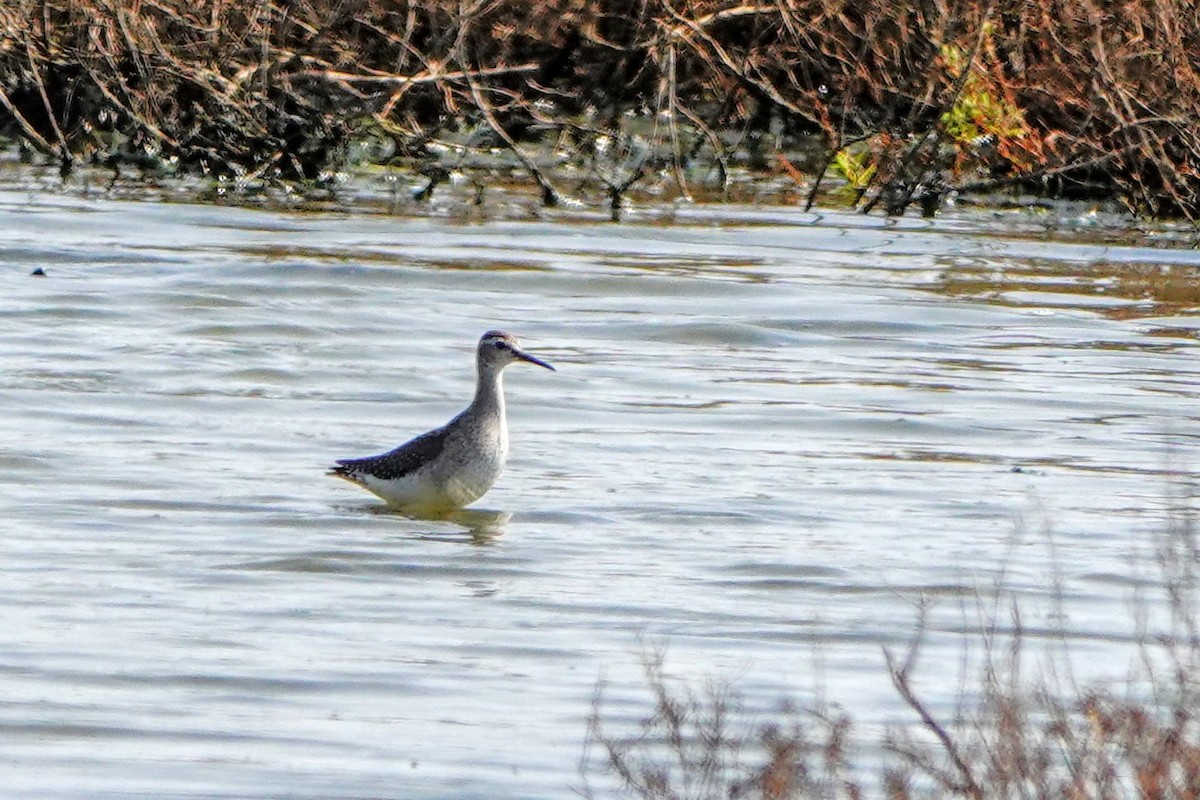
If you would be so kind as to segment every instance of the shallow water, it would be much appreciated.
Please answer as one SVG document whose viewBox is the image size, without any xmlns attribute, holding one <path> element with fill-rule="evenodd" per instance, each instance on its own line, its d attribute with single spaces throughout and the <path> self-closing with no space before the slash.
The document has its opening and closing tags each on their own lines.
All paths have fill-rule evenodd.
<svg viewBox="0 0 1200 800">
<path fill-rule="evenodd" d="M 363 214 L 287 214 L 208 206 L 124 203 L 0 191 L 0 483 L 0 755 L 12 797 L 563 798 L 582 784 L 576 770 L 597 681 L 606 681 L 604 713 L 616 729 L 648 712 L 637 666 L 643 648 L 665 645 L 672 674 L 734 677 L 752 712 L 818 692 L 853 711 L 866 735 L 905 716 L 884 671 L 881 646 L 904 647 L 923 597 L 935 600 L 919 681 L 936 708 L 948 708 L 959 691 L 959 655 L 998 581 L 1022 606 L 1028 630 L 1062 640 L 1087 674 L 1123 674 L 1130 657 L 1132 589 L 1155 580 L 1150 557 L 1168 511 L 1168 472 L 1185 481 L 1197 459 L 1197 315 L 1186 303 L 1158 303 L 1122 289 L 1111 266 L 1135 263 L 1149 272 L 1200 267 L 1200 252 L 1052 242 L 966 215 L 932 224 L 769 209 L 681 210 L 671 225 L 408 220 Z M 333 458 L 376 453 L 449 418 L 470 398 L 474 340 L 490 327 L 509 328 L 560 371 L 512 368 L 506 375 L 513 453 L 507 473 L 474 511 L 448 521 L 418 521 L 383 511 L 370 495 L 322 474 Z"/>
</svg>

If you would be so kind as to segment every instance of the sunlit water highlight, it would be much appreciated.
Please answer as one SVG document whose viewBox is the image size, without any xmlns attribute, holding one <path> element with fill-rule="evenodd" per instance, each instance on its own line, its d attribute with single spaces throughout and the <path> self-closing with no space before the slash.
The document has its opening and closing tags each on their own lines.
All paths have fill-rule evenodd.
<svg viewBox="0 0 1200 800">
<path fill-rule="evenodd" d="M 933 224 L 765 209 L 681 212 L 671 226 L 410 220 L 355 214 L 293 215 L 226 208 L 91 201 L 0 192 L 0 484 L 0 755 L 11 797 L 561 798 L 571 796 L 592 698 L 600 678 L 614 726 L 646 712 L 636 661 L 643 646 L 666 642 L 671 670 L 684 677 L 735 676 L 751 710 L 821 691 L 871 730 L 905 717 L 884 672 L 881 648 L 907 642 L 921 597 L 937 599 L 921 677 L 936 707 L 955 699 L 962 637 L 998 579 L 1023 605 L 1030 630 L 1054 632 L 1097 674 L 1123 674 L 1133 627 L 1128 606 L 1167 514 L 1167 473 L 1197 464 L 1195 310 L 1121 294 L 1100 264 L 1193 269 L 1200 253 L 1040 241 L 962 219 Z M 514 454 L 502 482 L 471 511 L 450 521 L 419 521 L 381 511 L 373 497 L 322 474 L 333 458 L 377 453 L 447 419 L 470 399 L 474 341 L 491 327 L 511 329 L 560 372 L 514 368 L 506 374 Z"/>
</svg>

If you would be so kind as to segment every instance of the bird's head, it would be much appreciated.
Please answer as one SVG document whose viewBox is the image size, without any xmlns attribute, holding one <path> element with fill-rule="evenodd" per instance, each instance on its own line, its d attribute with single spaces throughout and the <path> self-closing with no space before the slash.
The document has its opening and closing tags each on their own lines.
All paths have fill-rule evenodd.
<svg viewBox="0 0 1200 800">
<path fill-rule="evenodd" d="M 478 354 L 480 365 L 489 367 L 493 369 L 501 369 L 509 364 L 519 361 L 525 361 L 555 371 L 553 366 L 521 349 L 519 339 L 514 335 L 498 330 L 491 330 L 484 334 L 479 343 Z"/>
</svg>

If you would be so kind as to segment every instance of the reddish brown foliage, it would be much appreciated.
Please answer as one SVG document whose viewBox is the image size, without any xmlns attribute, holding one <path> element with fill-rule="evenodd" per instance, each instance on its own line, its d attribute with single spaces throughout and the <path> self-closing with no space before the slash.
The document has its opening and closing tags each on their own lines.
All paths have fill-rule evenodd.
<svg viewBox="0 0 1200 800">
<path fill-rule="evenodd" d="M 864 141 L 876 170 L 859 195 L 864 207 L 900 212 L 915 200 L 932 207 L 946 190 L 1014 184 L 1114 194 L 1140 213 L 1200 217 L 1200 67 L 1200 16 L 1191 0 L 906 0 L 797 0 L 739 4 L 706 0 L 547 0 L 534 4 L 495 0 L 303 0 L 269 3 L 222 0 L 8 0 L 0 8 L 0 128 L 69 165 L 84 156 L 136 152 L 178 159 L 184 168 L 285 180 L 311 179 L 344 160 L 346 144 L 365 129 L 391 140 L 400 156 L 427 158 L 426 144 L 446 131 L 485 131 L 478 145 L 508 147 L 553 203 L 555 173 L 530 155 L 532 142 L 552 144 L 578 162 L 594 157 L 599 139 L 626 136 L 631 114 L 649 120 L 650 153 L 618 175 L 601 175 L 614 199 L 646 174 L 665 167 L 686 193 L 683 165 L 700 157 L 726 168 L 744 143 L 775 153 L 760 163 L 785 163 L 784 173 L 818 176 L 841 148 Z M 825 160 L 796 167 L 787 152 L 796 140 L 818 141 Z M 948 132 L 947 112 L 982 130 L 975 140 Z M 978 100 L 1020 124 L 992 131 Z M 947 52 L 964 62 L 957 69 L 947 64 Z"/>
</svg>

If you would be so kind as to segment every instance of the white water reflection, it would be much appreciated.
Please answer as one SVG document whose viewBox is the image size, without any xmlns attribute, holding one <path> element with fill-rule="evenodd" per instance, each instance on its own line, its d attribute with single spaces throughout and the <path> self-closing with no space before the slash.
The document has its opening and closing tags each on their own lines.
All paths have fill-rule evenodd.
<svg viewBox="0 0 1200 800">
<path fill-rule="evenodd" d="M 1123 261 L 1195 267 L 1199 253 L 1028 241 L 960 221 L 932 224 L 743 210 L 681 212 L 674 227 L 555 222 L 460 224 L 351 215 L 288 215 L 211 207 L 91 202 L 1 193 L 0 314 L 0 587 L 0 721 L 11 792 L 22 797 L 565 797 L 571 792 L 595 681 L 606 676 L 614 716 L 640 717 L 638 642 L 667 638 L 674 669 L 685 675 L 734 674 L 756 708 L 822 684 L 871 728 L 901 713 L 884 671 L 879 646 L 906 642 L 920 597 L 940 597 L 924 667 L 938 703 L 953 701 L 963 610 L 1004 571 L 1034 630 L 1060 631 L 1095 671 L 1125 664 L 1129 590 L 1153 569 L 1130 561 L 1150 552 L 1165 515 L 1166 469 L 1196 464 L 1196 321 L 1188 307 L 1148 308 L 1138 298 L 1031 289 L 1027 280 Z M 473 343 L 488 327 L 510 328 L 560 369 L 547 381 L 516 373 L 507 383 L 513 456 L 507 473 L 476 509 L 451 519 L 415 520 L 382 509 L 371 496 L 322 474 L 332 458 L 406 440 L 463 407 L 473 387 Z M 1025 276 L 994 291 L 961 280 L 981 268 Z"/>
</svg>

